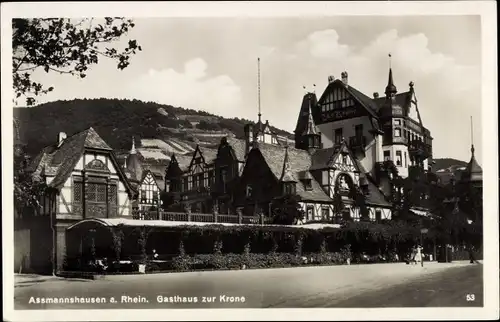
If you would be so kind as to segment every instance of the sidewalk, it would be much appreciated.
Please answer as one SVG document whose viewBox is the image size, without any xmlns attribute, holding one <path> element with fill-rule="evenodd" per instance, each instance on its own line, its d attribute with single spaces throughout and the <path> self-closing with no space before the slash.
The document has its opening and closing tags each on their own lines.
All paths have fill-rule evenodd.
<svg viewBox="0 0 500 322">
<path fill-rule="evenodd" d="M 83 282 L 83 279 L 71 278 L 67 278 L 56 276 L 50 275 L 28 274 L 21 274 L 15 273 L 14 276 L 14 286 L 34 284 L 35 283 L 40 283 L 48 281 L 54 281 L 77 280 L 82 280 Z"/>
</svg>

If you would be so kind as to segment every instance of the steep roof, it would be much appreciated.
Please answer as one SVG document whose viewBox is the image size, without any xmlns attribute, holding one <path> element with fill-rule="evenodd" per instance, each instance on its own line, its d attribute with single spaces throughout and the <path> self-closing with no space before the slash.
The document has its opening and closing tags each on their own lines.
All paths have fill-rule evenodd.
<svg viewBox="0 0 500 322">
<path fill-rule="evenodd" d="M 227 140 L 228 143 L 231 147 L 238 161 L 242 162 L 245 160 L 246 150 L 246 144 L 245 140 L 238 139 L 230 137 L 228 137 Z"/>
<path fill-rule="evenodd" d="M 405 91 L 407 92 L 402 92 L 395 95 L 393 100 L 392 103 L 393 106 L 406 107 L 410 106 L 411 100 L 411 95 L 412 97 L 411 91 Z M 381 109 L 386 103 L 387 98 L 386 96 L 382 96 L 372 100 L 374 101 L 374 102 L 377 107 L 377 111 Z"/>
<path fill-rule="evenodd" d="M 214 162 L 217 157 L 217 150 L 215 149 L 210 148 L 206 147 L 198 146 L 201 153 L 203 157 L 206 164 L 210 164 Z"/>
<path fill-rule="evenodd" d="M 369 172 L 366 171 L 359 160 L 355 159 L 357 164 L 357 166 L 360 170 L 361 173 L 359 178 L 363 177 L 366 179 L 365 183 L 367 184 L 368 192 L 366 196 L 366 203 L 369 205 L 375 205 L 387 207 L 391 207 L 391 203 L 389 202 L 387 198 L 384 194 L 377 186 L 374 179 Z"/>
<path fill-rule="evenodd" d="M 306 190 L 304 186 L 300 181 L 304 171 L 309 171 L 311 164 L 311 158 L 307 151 L 296 149 L 292 147 L 288 147 L 288 151 L 283 147 L 270 144 L 261 143 L 257 148 L 260 152 L 269 168 L 278 181 L 281 179 L 283 173 L 285 157 L 285 154 L 288 153 L 289 175 L 291 180 L 297 182 L 296 189 L 296 193 L 305 200 L 329 202 L 331 200 L 321 187 L 317 181 L 313 179 L 311 180 L 312 188 L 311 190 Z"/>
<path fill-rule="evenodd" d="M 460 178 L 464 181 L 475 182 L 482 181 L 482 169 L 479 165 L 475 158 L 474 152 L 475 152 L 474 146 L 472 146 L 471 149 L 471 159 L 468 164 L 466 168 L 462 173 L 462 178 Z"/>
<path fill-rule="evenodd" d="M 117 168 L 127 185 L 129 184 L 110 147 L 97 133 L 91 126 L 90 128 L 66 138 L 59 144 L 46 147 L 41 152 L 34 160 L 28 169 L 32 171 L 34 176 L 39 176 L 43 174 L 47 174 L 54 175 L 54 179 L 50 182 L 49 186 L 59 190 L 71 174 L 77 163 L 84 153 L 85 149 L 89 149 L 105 151 L 109 153 Z"/>
</svg>

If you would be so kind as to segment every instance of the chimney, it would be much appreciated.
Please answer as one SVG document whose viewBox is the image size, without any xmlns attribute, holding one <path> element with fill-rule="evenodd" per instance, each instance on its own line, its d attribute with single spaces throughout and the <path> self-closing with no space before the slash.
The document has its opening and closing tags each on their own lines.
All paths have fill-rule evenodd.
<svg viewBox="0 0 500 322">
<path fill-rule="evenodd" d="M 331 76 L 328 76 L 328 82 L 329 84 L 333 82 L 334 82 L 335 79 L 333 75 L 329 75 Z"/>
<path fill-rule="evenodd" d="M 62 143 L 67 137 L 66 133 L 64 132 L 60 132 L 58 135 L 58 145 L 60 146 Z"/>
<path fill-rule="evenodd" d="M 341 78 L 342 82 L 346 85 L 348 85 L 348 73 L 345 71 L 341 73 Z"/>
<path fill-rule="evenodd" d="M 379 93 L 378 92 L 374 92 L 373 95 L 373 96 L 375 99 L 379 98 Z"/>
</svg>

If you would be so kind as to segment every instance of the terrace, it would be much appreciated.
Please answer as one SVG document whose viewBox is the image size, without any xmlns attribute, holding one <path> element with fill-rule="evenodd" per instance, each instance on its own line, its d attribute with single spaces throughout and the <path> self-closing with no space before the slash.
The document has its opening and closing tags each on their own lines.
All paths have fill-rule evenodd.
<svg viewBox="0 0 500 322">
<path fill-rule="evenodd" d="M 214 213 L 214 214 L 185 212 L 166 212 L 162 210 L 152 210 L 150 211 L 140 211 L 134 214 L 132 218 L 136 220 L 155 220 L 166 221 L 185 222 L 208 223 L 246 224 L 265 224 L 269 223 L 269 218 L 262 215 L 248 216 L 243 215 L 241 212 L 235 215 Z"/>
</svg>

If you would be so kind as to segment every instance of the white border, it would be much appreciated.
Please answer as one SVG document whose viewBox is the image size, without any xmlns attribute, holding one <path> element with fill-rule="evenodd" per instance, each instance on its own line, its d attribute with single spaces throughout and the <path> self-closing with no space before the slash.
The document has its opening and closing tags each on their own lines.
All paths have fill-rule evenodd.
<svg viewBox="0 0 500 322">
<path fill-rule="evenodd" d="M 433 2 L 429 1 L 379 2 L 248 2 L 177 2 L 173 3 L 161 2 L 99 2 L 1 3 L 2 75 L 2 110 L 2 195 L 3 231 L 3 280 L 4 296 L 3 311 L 5 320 L 54 321 L 69 321 L 73 319 L 90 321 L 99 320 L 215 320 L 377 320 L 430 319 L 434 320 L 499 319 L 498 258 L 498 185 L 497 116 L 498 110 L 497 87 L 497 68 L 496 1 L 453 1 Z M 482 61 L 483 145 L 488 156 L 483 157 L 485 226 L 484 239 L 484 308 L 452 308 L 348 309 L 256 309 L 132 310 L 77 310 L 78 314 L 68 310 L 13 311 L 13 264 L 12 158 L 13 154 L 12 133 L 12 105 L 11 48 L 11 29 L 10 18 L 15 17 L 63 17 L 106 16 L 154 17 L 276 17 L 355 15 L 481 15 L 482 45 Z"/>
</svg>

